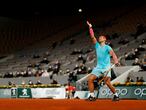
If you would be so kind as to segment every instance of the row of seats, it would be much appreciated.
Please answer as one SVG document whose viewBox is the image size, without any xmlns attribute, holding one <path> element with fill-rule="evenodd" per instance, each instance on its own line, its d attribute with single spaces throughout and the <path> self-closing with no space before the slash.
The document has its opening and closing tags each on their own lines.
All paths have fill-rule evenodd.
<svg viewBox="0 0 146 110">
<path fill-rule="evenodd" d="M 55 63 L 53 62 L 59 61 L 61 64 L 61 68 L 63 71 L 67 71 L 65 70 L 68 69 L 72 71 L 76 64 L 79 64 L 83 62 L 77 61 L 78 57 L 80 54 L 74 55 L 70 55 L 71 53 L 74 49 L 81 50 L 85 51 L 85 49 L 89 50 L 90 49 L 94 50 L 89 36 L 88 34 L 88 30 L 84 31 L 81 31 L 81 33 L 76 33 L 81 29 L 80 25 L 74 25 L 67 29 L 71 31 L 61 31 L 56 33 L 52 35 L 52 38 L 45 39 L 28 49 L 29 48 L 24 49 L 24 50 L 17 53 L 16 53 L 14 58 L 5 62 L 7 65 L 6 64 L 4 69 L 4 66 L 5 65 L 0 64 L 3 66 L 3 68 L 0 69 L 1 73 L 9 72 L 14 71 L 25 71 L 27 67 L 30 63 L 35 64 L 39 63 L 45 56 L 49 62 L 50 60 L 49 64 L 43 64 L 39 67 L 46 69 L 48 69 L 50 65 L 52 65 Z M 130 42 L 129 44 L 125 44 L 128 46 L 120 46 L 122 45 L 117 43 L 120 41 L 120 40 L 121 35 L 120 37 L 115 39 L 111 39 L 112 42 L 116 42 L 112 44 L 114 44 L 114 49 L 118 48 L 116 52 L 118 55 L 119 56 L 124 55 L 122 54 L 130 50 L 135 46 L 139 45 L 138 43 L 135 45 Z M 87 57 L 88 59 L 91 55 L 92 56 L 94 61 L 90 63 L 88 63 L 90 60 L 89 61 L 87 60 L 87 66 L 93 68 L 93 67 L 95 64 L 95 51 L 92 51 L 84 55 L 88 56 Z M 127 35 L 127 37 L 130 41 L 134 39 L 129 33 L 128 34 L 124 34 L 124 36 Z M 57 46 L 53 48 L 48 46 L 55 42 L 57 42 Z M 31 56 L 35 54 L 40 56 L 40 58 L 37 58 L 35 59 Z M 72 39 L 76 41 L 75 42 L 74 44 L 70 44 L 70 42 Z M 62 39 L 65 40 L 61 43 L 63 44 L 58 44 Z M 68 35 L 69 36 L 73 37 L 71 39 L 67 39 Z M 96 29 L 95 27 L 95 30 L 98 30 L 98 28 Z M 127 47 L 129 48 L 127 51 Z M 118 21 L 120 19 L 119 17 Z M 117 21 L 117 20 L 118 19 L 114 20 Z M 96 34 L 97 36 L 99 35 L 97 34 Z M 45 53 L 48 52 L 47 54 Z"/>
</svg>

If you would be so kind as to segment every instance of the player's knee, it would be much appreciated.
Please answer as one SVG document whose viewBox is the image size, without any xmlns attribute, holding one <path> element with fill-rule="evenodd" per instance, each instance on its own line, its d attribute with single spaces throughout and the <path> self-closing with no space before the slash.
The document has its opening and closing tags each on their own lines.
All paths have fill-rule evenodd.
<svg viewBox="0 0 146 110">
<path fill-rule="evenodd" d="M 90 76 L 88 79 L 89 84 L 90 83 L 93 83 L 94 81 L 95 80 L 93 76 Z"/>
</svg>

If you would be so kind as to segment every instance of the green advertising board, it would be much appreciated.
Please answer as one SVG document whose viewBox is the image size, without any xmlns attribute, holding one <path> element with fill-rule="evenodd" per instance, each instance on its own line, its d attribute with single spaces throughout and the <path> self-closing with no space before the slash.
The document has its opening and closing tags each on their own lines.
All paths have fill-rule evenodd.
<svg viewBox="0 0 146 110">
<path fill-rule="evenodd" d="M 11 88 L 11 98 L 17 98 L 17 88 Z"/>
<path fill-rule="evenodd" d="M 32 98 L 31 88 L 17 88 L 17 98 Z"/>
<path fill-rule="evenodd" d="M 119 96 L 119 97 L 125 99 L 123 98 L 132 99 L 142 99 L 146 100 L 146 86 L 116 86 L 116 90 Z M 112 98 L 113 97 L 112 92 L 108 89 L 110 88 L 105 87 L 101 87 L 103 88 L 100 88 L 98 98 Z"/>
</svg>

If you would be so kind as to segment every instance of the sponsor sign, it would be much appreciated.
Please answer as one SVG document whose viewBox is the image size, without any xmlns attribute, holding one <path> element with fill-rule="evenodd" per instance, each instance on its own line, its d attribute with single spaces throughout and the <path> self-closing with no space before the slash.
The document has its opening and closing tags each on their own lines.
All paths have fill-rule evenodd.
<svg viewBox="0 0 146 110">
<path fill-rule="evenodd" d="M 31 89 L 32 93 L 32 97 L 35 98 L 45 98 L 60 99 L 65 99 L 66 92 L 64 87 L 62 88 L 33 88 Z"/>
</svg>

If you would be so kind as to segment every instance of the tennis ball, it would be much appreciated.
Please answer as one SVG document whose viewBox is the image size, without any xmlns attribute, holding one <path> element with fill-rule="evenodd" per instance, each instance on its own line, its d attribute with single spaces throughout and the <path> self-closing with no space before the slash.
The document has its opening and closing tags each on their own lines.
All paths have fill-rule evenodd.
<svg viewBox="0 0 146 110">
<path fill-rule="evenodd" d="M 78 9 L 78 12 L 82 12 L 82 9 Z"/>
</svg>

